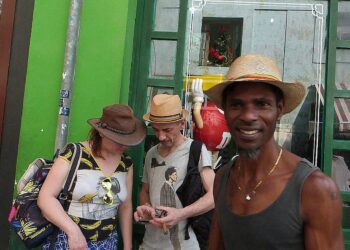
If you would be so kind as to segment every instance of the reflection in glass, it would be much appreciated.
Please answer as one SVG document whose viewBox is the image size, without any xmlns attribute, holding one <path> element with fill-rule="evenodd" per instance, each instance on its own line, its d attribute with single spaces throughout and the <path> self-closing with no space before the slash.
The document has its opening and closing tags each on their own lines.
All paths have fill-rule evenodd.
<svg viewBox="0 0 350 250">
<path fill-rule="evenodd" d="M 334 108 L 335 112 L 334 129 L 334 137 L 338 139 L 345 139 L 350 140 L 350 99 L 340 98 L 335 98 L 334 103 L 335 107 Z"/>
<path fill-rule="evenodd" d="M 163 40 L 152 40 L 151 44 L 150 73 L 150 78 L 154 78 L 173 79 L 175 72 L 176 55 L 177 45 L 177 41 Z"/>
<path fill-rule="evenodd" d="M 338 5 L 338 17 L 337 34 L 337 38 L 341 40 L 350 40 L 350 2 L 339 2 Z"/>
<path fill-rule="evenodd" d="M 333 152 L 332 165 L 332 176 L 333 180 L 337 183 L 338 186 L 341 191 L 350 191 L 350 172 L 349 168 L 350 164 L 350 151 L 338 150 L 334 150 Z"/>
<path fill-rule="evenodd" d="M 177 32 L 178 28 L 179 12 L 179 0 L 157 0 L 156 3 L 156 11 L 154 25 L 154 31 L 175 32 Z"/>
</svg>

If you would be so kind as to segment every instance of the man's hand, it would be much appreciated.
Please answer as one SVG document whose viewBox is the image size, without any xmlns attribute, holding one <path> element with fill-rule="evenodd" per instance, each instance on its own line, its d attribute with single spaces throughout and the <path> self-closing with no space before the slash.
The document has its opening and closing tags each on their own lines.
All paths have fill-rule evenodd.
<svg viewBox="0 0 350 250">
<path fill-rule="evenodd" d="M 185 219 L 183 213 L 182 214 L 182 209 L 170 207 L 158 206 L 157 209 L 160 209 L 166 211 L 166 216 L 158 218 L 155 216 L 154 216 L 152 224 L 156 225 L 161 228 L 163 228 L 163 224 L 164 224 L 168 227 L 166 228 L 171 228 L 172 226 L 177 225 L 180 221 Z"/>
<path fill-rule="evenodd" d="M 143 220 L 152 220 L 153 216 L 154 216 L 155 212 L 154 208 L 149 205 L 142 205 L 137 207 L 135 212 L 134 213 L 134 218 L 136 222 L 139 222 Z"/>
</svg>

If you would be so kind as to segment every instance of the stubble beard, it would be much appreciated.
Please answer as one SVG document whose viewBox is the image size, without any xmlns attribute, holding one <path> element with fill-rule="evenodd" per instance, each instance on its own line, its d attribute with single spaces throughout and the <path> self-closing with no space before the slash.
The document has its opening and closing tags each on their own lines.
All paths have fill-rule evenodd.
<svg viewBox="0 0 350 250">
<path fill-rule="evenodd" d="M 252 149 L 246 149 L 238 148 L 238 154 L 241 156 L 246 157 L 250 159 L 255 160 L 257 159 L 260 153 L 260 148 Z"/>
</svg>

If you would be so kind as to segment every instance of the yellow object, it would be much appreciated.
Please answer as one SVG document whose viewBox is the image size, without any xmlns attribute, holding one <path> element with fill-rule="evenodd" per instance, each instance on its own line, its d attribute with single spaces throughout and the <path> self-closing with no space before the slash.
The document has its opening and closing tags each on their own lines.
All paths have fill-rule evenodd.
<svg viewBox="0 0 350 250">
<path fill-rule="evenodd" d="M 186 88 L 186 83 L 188 80 L 188 90 L 191 91 L 191 85 L 193 80 L 197 78 L 199 78 L 203 80 L 203 86 L 202 84 L 203 91 L 204 91 L 212 87 L 225 80 L 225 75 L 221 74 L 208 74 L 206 75 L 199 75 L 185 76 L 184 79 L 184 84 L 183 86 L 185 90 Z"/>
</svg>

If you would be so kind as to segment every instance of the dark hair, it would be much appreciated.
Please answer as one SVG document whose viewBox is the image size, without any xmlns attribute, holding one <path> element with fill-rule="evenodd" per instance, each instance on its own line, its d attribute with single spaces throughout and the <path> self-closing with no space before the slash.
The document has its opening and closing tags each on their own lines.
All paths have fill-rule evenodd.
<svg viewBox="0 0 350 250">
<path fill-rule="evenodd" d="M 168 180 L 170 175 L 172 175 L 175 171 L 176 173 L 176 168 L 172 166 L 168 168 L 167 169 L 165 172 L 165 179 Z"/>
<path fill-rule="evenodd" d="M 276 102 L 277 103 L 278 103 L 284 99 L 284 97 L 283 93 L 281 89 L 275 86 L 270 84 L 266 84 L 266 86 L 267 86 L 271 89 L 275 96 Z M 224 109 L 225 107 L 228 94 L 232 92 L 236 86 L 235 84 L 231 84 L 227 86 L 226 87 L 222 93 L 222 104 L 221 104 Z"/>
<path fill-rule="evenodd" d="M 92 152 L 94 156 L 101 157 L 103 158 L 101 154 L 101 146 L 102 138 L 98 131 L 94 128 L 91 128 L 91 129 L 89 133 L 89 142 L 91 149 Z"/>
</svg>

